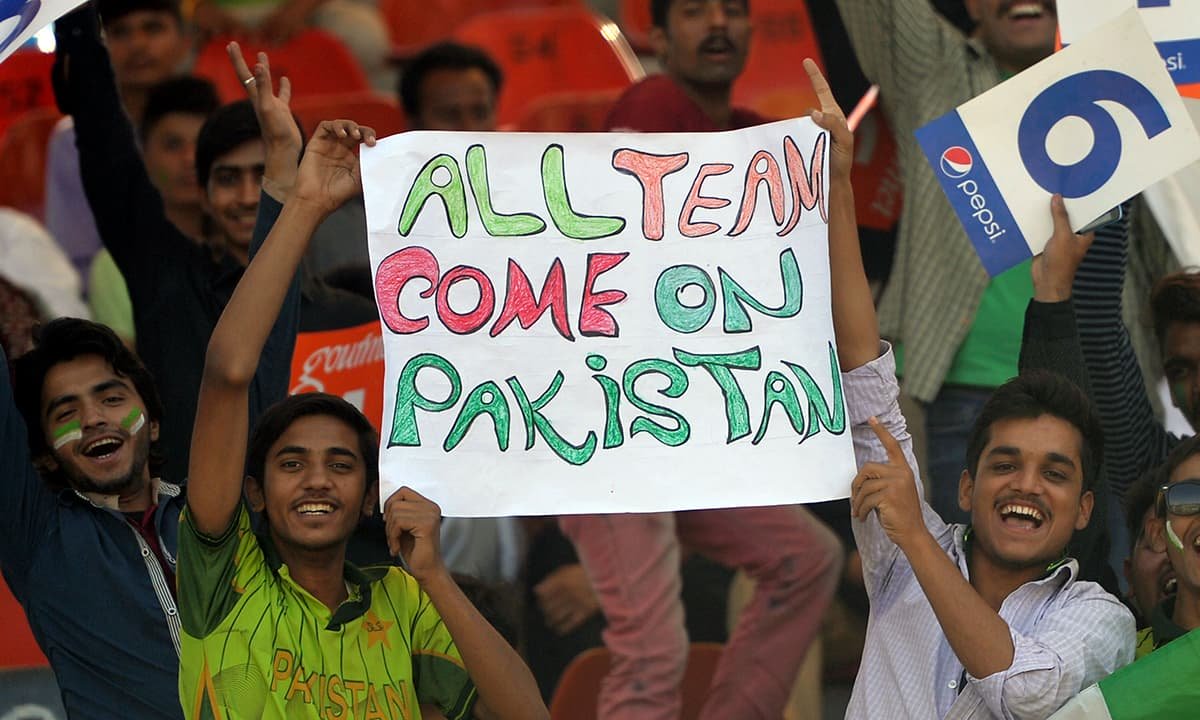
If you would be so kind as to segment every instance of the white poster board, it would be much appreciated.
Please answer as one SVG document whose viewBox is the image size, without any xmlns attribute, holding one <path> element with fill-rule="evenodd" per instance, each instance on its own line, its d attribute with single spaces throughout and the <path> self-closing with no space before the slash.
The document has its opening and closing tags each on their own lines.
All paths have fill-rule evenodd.
<svg viewBox="0 0 1200 720">
<path fill-rule="evenodd" d="M 40 30 L 59 17 L 82 4 L 81 0 L 0 0 L 0 62 L 7 58 Z"/>
<path fill-rule="evenodd" d="M 1136 10 L 1128 10 L 1066 48 L 918 130 L 917 139 L 989 274 L 995 275 L 1041 252 L 1053 231 L 1048 199 L 1054 193 L 1063 194 L 1073 227 L 1078 230 L 1122 202 L 1200 158 L 1200 137 Z"/>
<path fill-rule="evenodd" d="M 383 325 L 386 360 L 381 446 L 382 497 L 407 484 L 437 501 L 447 516 L 637 512 L 797 503 L 846 497 L 855 469 L 831 323 L 827 241 L 827 136 L 805 118 L 736 132 L 704 134 L 552 134 L 411 132 L 388 138 L 363 151 L 362 164 L 371 260 Z"/>
</svg>

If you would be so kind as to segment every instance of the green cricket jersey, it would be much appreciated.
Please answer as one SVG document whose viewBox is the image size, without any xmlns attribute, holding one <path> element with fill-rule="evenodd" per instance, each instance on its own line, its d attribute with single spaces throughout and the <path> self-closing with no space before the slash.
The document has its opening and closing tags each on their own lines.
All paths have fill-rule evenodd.
<svg viewBox="0 0 1200 720">
<path fill-rule="evenodd" d="M 319 718 L 323 720 L 395 720 L 419 718 L 421 703 L 435 704 L 449 720 L 469 717 L 477 695 L 447 628 L 415 579 L 397 567 L 359 569 L 347 563 L 344 573 L 351 595 L 334 613 L 291 579 L 287 567 L 279 561 L 269 540 L 253 534 L 247 509 L 243 505 L 230 529 L 221 538 L 209 538 L 192 529 L 186 508 L 180 518 L 178 561 L 178 603 L 183 627 L 179 687 L 185 717 L 194 720 L 231 720 L 269 718 Z"/>
</svg>

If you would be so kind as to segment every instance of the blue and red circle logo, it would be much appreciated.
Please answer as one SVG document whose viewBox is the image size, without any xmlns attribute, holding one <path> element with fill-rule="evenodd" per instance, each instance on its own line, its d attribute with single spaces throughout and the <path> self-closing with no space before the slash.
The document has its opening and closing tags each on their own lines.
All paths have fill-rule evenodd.
<svg viewBox="0 0 1200 720">
<path fill-rule="evenodd" d="M 968 150 L 960 146 L 953 146 L 943 152 L 940 162 L 940 168 L 945 175 L 953 179 L 962 178 L 970 172 L 973 166 L 973 158 Z"/>
</svg>

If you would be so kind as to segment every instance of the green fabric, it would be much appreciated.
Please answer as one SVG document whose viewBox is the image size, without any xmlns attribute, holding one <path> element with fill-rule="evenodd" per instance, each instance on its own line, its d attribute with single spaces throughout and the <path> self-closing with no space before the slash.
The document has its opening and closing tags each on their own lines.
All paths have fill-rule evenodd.
<svg viewBox="0 0 1200 720">
<path fill-rule="evenodd" d="M 92 317 L 96 321 L 109 327 L 124 340 L 131 344 L 136 340 L 132 306 L 126 282 L 111 255 L 106 249 L 102 249 L 94 258 L 89 271 L 89 290 L 88 299 Z"/>
<path fill-rule="evenodd" d="M 1200 630 L 1195 630 L 1115 673 L 1098 683 L 1113 720 L 1161 720 L 1191 718 L 1197 717 L 1200 704 L 1200 645 Z"/>
<path fill-rule="evenodd" d="M 1027 261 L 991 279 L 984 292 L 968 334 L 956 353 L 946 377 L 945 383 L 991 388 L 1000 386 L 1018 373 L 1018 363 L 1023 333 L 1025 311 L 1033 294 L 1031 261 Z"/>
<path fill-rule="evenodd" d="M 188 719 L 329 718 L 418 718 L 420 703 L 433 704 L 450 720 L 469 717 L 476 693 L 454 642 L 433 605 L 413 578 L 395 566 L 362 571 L 347 564 L 344 574 L 352 594 L 334 613 L 291 579 L 287 566 L 279 563 L 270 546 L 252 533 L 248 511 L 242 506 L 233 526 L 220 538 L 207 538 L 193 529 L 186 508 L 180 519 L 177 583 L 183 633 L 181 637 L 180 699 Z"/>
</svg>

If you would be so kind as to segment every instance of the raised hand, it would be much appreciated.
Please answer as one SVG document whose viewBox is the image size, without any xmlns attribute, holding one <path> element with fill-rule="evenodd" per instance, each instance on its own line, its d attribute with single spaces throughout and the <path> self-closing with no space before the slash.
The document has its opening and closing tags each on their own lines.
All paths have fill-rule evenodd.
<svg viewBox="0 0 1200 720">
<path fill-rule="evenodd" d="M 408 487 L 402 487 L 390 496 L 384 505 L 384 513 L 389 550 L 393 556 L 399 555 L 403 558 L 410 572 L 419 583 L 423 583 L 439 574 L 446 572 L 440 550 L 440 533 L 441 511 L 437 504 Z"/>
<path fill-rule="evenodd" d="M 1051 212 L 1054 223 L 1053 234 L 1042 253 L 1034 258 L 1031 267 L 1034 286 L 1034 299 L 1044 303 L 1061 302 L 1070 298 L 1075 274 L 1094 239 L 1094 233 L 1077 234 L 1072 231 L 1069 218 L 1061 195 L 1055 194 L 1051 200 Z"/>
<path fill-rule="evenodd" d="M 322 121 L 309 142 L 298 172 L 292 195 L 295 199 L 311 204 L 326 214 L 331 213 L 344 203 L 362 191 L 360 166 L 356 151 L 360 142 L 373 147 L 376 139 L 374 130 L 348 120 Z"/>
<path fill-rule="evenodd" d="M 302 145 L 302 135 L 290 109 L 291 87 L 288 77 L 280 78 L 278 95 L 275 93 L 267 54 L 260 52 L 253 70 L 248 67 L 238 42 L 230 42 L 226 48 L 235 73 L 245 88 L 259 122 L 265 149 L 264 187 L 279 201 L 285 201 L 295 181 Z"/>
<path fill-rule="evenodd" d="M 580 563 L 573 563 L 556 569 L 532 588 L 543 615 L 551 629 L 560 636 L 564 636 L 575 630 L 600 610 L 599 602 L 591 583 Z"/>
<path fill-rule="evenodd" d="M 888 457 L 887 463 L 865 463 L 851 483 L 851 503 L 852 515 L 859 520 L 866 520 L 871 511 L 875 511 L 883 529 L 890 539 L 903 549 L 922 532 L 927 532 L 923 519 L 921 503 L 912 470 L 899 443 L 875 418 L 871 418 L 870 425 L 886 450 Z"/>
<path fill-rule="evenodd" d="M 811 118 L 819 127 L 829 132 L 832 144 L 830 151 L 830 165 L 831 181 L 849 181 L 854 157 L 854 137 L 848 126 L 845 115 L 835 99 L 827 81 L 814 61 L 806 58 L 803 63 L 814 91 L 821 105 L 821 109 L 812 111 Z"/>
</svg>

